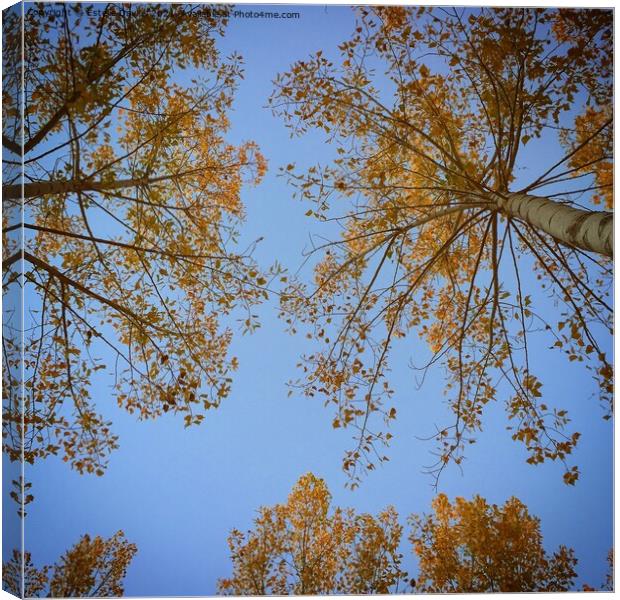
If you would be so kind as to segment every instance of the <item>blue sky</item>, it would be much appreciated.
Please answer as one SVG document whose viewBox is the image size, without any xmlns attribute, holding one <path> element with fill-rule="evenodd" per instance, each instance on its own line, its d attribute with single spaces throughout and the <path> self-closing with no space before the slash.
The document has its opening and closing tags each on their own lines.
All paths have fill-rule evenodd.
<svg viewBox="0 0 620 600">
<path fill-rule="evenodd" d="M 121 442 L 104 477 L 79 476 L 59 460 L 49 459 L 25 471 L 37 500 L 29 508 L 26 526 L 26 545 L 37 565 L 52 562 L 84 533 L 107 536 L 122 528 L 139 551 L 129 569 L 125 587 L 126 595 L 213 595 L 218 577 L 228 576 L 231 568 L 226 541 L 230 528 L 248 529 L 259 505 L 283 502 L 298 477 L 309 470 L 326 479 L 335 503 L 373 512 L 393 503 L 404 521 L 409 513 L 429 511 L 434 492 L 423 468 L 432 461 L 433 442 L 420 441 L 449 418 L 443 399 L 443 371 L 437 367 L 418 391 L 408 364 L 419 340 L 408 338 L 399 343 L 391 368 L 399 416 L 392 430 L 391 460 L 365 479 L 354 493 L 344 488 L 347 479 L 340 469 L 342 452 L 350 446 L 350 432 L 331 429 L 332 413 L 319 401 L 288 394 L 287 381 L 296 375 L 297 357 L 308 348 L 304 338 L 289 336 L 277 316 L 277 298 L 259 308 L 262 326 L 253 336 L 236 335 L 231 352 L 241 361 L 230 396 L 197 427 L 185 430 L 182 421 L 170 415 L 153 422 L 141 422 L 117 408 L 108 376 L 100 375 L 93 388 L 99 410 L 112 420 Z M 582 436 L 575 458 L 583 473 L 575 488 L 563 484 L 561 465 L 527 466 L 523 449 L 509 439 L 501 402 L 488 407 L 485 430 L 468 453 L 462 473 L 452 466 L 441 478 L 438 489 L 451 497 L 478 494 L 497 504 L 517 495 L 541 521 L 546 547 L 573 546 L 579 560 L 580 580 L 597 586 L 604 578 L 606 553 L 612 544 L 612 427 L 592 397 L 596 387 L 584 369 L 568 364 L 560 354 L 541 348 L 534 353 L 544 375 L 544 391 L 569 410 Z M 328 162 L 333 154 L 320 133 L 292 139 L 281 121 L 265 108 L 274 76 L 295 61 L 321 48 L 329 55 L 354 31 L 354 15 L 349 7 L 296 6 L 300 19 L 277 20 L 233 18 L 220 48 L 225 55 L 236 50 L 244 56 L 246 67 L 231 117 L 230 142 L 257 141 L 270 167 L 261 185 L 243 191 L 248 214 L 240 244 L 264 236 L 254 257 L 266 266 L 276 259 L 293 272 L 300 266 L 310 235 L 322 231 L 319 223 L 303 215 L 309 207 L 296 200 L 277 168 L 296 161 L 301 166 Z M 522 167 L 536 170 L 553 163 L 554 147 L 543 141 L 529 143 Z M 405 543 L 405 564 L 413 570 L 414 562 Z M 14 504 L 5 502 L 5 510 L 14 511 Z"/>
</svg>

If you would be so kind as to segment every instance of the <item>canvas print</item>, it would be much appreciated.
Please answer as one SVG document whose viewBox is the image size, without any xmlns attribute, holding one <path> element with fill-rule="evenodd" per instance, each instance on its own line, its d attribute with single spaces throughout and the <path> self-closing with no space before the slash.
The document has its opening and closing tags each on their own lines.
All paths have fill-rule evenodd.
<svg viewBox="0 0 620 600">
<path fill-rule="evenodd" d="M 613 591 L 613 13 L 612 9 L 537 7 L 61 2 L 22 2 L 3 9 L 2 85 L 3 231 L 3 590 L 18 597 L 231 596 Z"/>
</svg>

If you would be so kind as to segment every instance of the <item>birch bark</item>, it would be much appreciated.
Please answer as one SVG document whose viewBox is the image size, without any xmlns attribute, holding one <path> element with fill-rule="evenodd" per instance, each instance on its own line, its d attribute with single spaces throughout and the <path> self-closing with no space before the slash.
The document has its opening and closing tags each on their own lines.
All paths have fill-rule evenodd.
<svg viewBox="0 0 620 600">
<path fill-rule="evenodd" d="M 543 197 L 520 193 L 510 193 L 504 196 L 497 196 L 497 203 L 502 212 L 509 217 L 518 219 L 550 235 L 562 243 L 585 251 L 598 253 L 613 258 L 613 213 L 604 211 L 591 211 L 579 209 Z"/>
</svg>

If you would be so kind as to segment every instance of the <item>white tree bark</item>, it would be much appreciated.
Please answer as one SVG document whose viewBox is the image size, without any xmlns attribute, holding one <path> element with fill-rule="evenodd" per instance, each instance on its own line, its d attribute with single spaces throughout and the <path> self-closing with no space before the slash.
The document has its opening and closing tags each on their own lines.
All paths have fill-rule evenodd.
<svg viewBox="0 0 620 600">
<path fill-rule="evenodd" d="M 497 196 L 497 203 L 502 212 L 512 218 L 518 219 L 545 233 L 550 235 L 562 243 L 585 251 L 598 253 L 613 258 L 613 213 L 602 211 L 591 211 L 579 209 L 542 197 L 519 193 L 509 193 L 502 197 Z"/>
</svg>

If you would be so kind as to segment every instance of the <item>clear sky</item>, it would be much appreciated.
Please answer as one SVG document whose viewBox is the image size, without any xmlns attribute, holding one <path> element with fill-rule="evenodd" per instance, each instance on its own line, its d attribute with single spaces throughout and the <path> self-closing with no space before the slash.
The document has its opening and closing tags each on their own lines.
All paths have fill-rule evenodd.
<svg viewBox="0 0 620 600">
<path fill-rule="evenodd" d="M 429 511 L 434 491 L 422 468 L 432 462 L 433 443 L 420 441 L 449 419 L 443 400 L 443 371 L 434 369 L 419 391 L 408 361 L 421 342 L 410 337 L 401 342 L 392 362 L 395 399 L 399 415 L 394 427 L 389 462 L 375 470 L 354 493 L 344 488 L 347 479 L 340 467 L 343 450 L 350 448 L 350 431 L 331 429 L 332 414 L 319 400 L 287 395 L 286 381 L 297 375 L 295 365 L 300 354 L 310 348 L 302 337 L 289 336 L 277 316 L 277 297 L 258 309 L 263 325 L 253 336 L 236 335 L 231 352 L 241 360 L 230 397 L 198 427 L 185 430 L 181 419 L 170 415 L 153 422 L 139 422 L 116 407 L 108 375 L 100 375 L 92 390 L 100 411 L 112 420 L 121 441 L 104 477 L 80 476 L 54 458 L 25 470 L 37 500 L 28 509 L 25 544 L 37 565 L 52 562 L 85 533 L 107 536 L 122 528 L 139 549 L 126 577 L 126 595 L 207 595 L 215 593 L 217 579 L 231 572 L 226 539 L 231 528 L 248 529 L 259 505 L 283 502 L 298 477 L 309 470 L 325 479 L 337 504 L 373 512 L 393 503 L 404 521 L 408 513 Z M 523 448 L 509 439 L 501 400 L 488 408 L 485 430 L 468 453 L 462 473 L 452 466 L 441 478 L 438 489 L 452 497 L 480 494 L 496 504 L 517 495 L 541 521 L 547 549 L 563 543 L 576 549 L 580 581 L 598 586 L 604 577 L 606 553 L 612 544 L 612 428 L 593 397 L 595 385 L 584 369 L 567 364 L 562 355 L 539 348 L 534 357 L 544 372 L 544 391 L 568 409 L 582 435 L 575 458 L 583 474 L 575 487 L 563 485 L 561 465 L 527 466 Z M 292 271 L 297 271 L 311 234 L 321 232 L 320 224 L 303 215 L 309 207 L 292 198 L 292 190 L 278 174 L 278 168 L 294 161 L 301 165 L 329 161 L 332 153 L 319 133 L 292 140 L 282 122 L 265 108 L 274 76 L 295 61 L 321 48 L 329 56 L 354 30 L 354 14 L 349 7 L 296 6 L 300 19 L 279 20 L 232 18 L 220 50 L 225 54 L 236 50 L 245 57 L 246 69 L 233 110 L 230 141 L 256 140 L 270 165 L 261 186 L 243 191 L 248 214 L 241 242 L 263 237 L 255 256 L 264 266 L 276 259 Z M 543 141 L 529 144 L 522 167 L 536 170 L 553 163 L 554 148 Z M 405 564 L 414 569 L 409 544 L 405 544 Z"/>
</svg>

